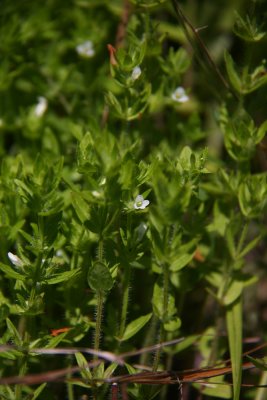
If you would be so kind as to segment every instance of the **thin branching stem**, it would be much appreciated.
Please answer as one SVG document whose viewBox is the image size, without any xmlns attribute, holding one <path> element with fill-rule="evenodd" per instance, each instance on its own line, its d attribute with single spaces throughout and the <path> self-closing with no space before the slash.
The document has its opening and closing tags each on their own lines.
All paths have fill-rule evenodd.
<svg viewBox="0 0 267 400">
<path fill-rule="evenodd" d="M 160 330 L 159 335 L 159 343 L 163 342 L 165 337 L 164 323 L 168 318 L 168 310 L 169 290 L 169 269 L 167 264 L 164 264 L 163 267 L 163 319 L 161 322 Z M 161 349 L 159 348 L 156 353 L 155 356 L 153 364 L 153 371 L 157 371 L 158 367 L 161 354 Z"/>
</svg>

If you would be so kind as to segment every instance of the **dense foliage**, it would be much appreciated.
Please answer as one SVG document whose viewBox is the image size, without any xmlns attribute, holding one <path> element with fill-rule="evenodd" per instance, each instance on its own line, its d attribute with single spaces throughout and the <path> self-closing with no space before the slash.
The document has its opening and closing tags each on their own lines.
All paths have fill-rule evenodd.
<svg viewBox="0 0 267 400">
<path fill-rule="evenodd" d="M 265 399 L 264 389 L 240 389 L 243 338 L 251 337 L 264 339 L 266 335 L 266 214 L 267 190 L 266 133 L 267 75 L 264 58 L 267 38 L 263 25 L 267 10 L 262 1 L 233 1 L 229 2 L 149 0 L 48 0 L 43 3 L 31 0 L 2 0 L 0 14 L 0 151 L 1 163 L 0 186 L 0 344 L 16 346 L 1 349 L 0 376 L 7 377 L 44 372 L 95 361 L 97 366 L 72 375 L 78 379 L 59 383 L 0 385 L 1 400 L 107 398 L 110 387 L 103 379 L 140 370 L 137 364 L 149 366 L 154 370 L 177 370 L 218 364 L 230 355 L 232 363 L 233 393 L 224 376 L 215 378 L 222 385 L 183 387 L 184 399 L 206 398 Z M 181 343 L 128 359 L 124 367 L 98 360 L 100 349 L 117 354 L 174 339 L 184 337 Z M 164 399 L 178 397 L 178 387 L 171 393 L 166 387 L 129 384 L 126 388 L 131 399 Z M 96 355 L 42 355 L 32 350 L 58 348 L 83 347 L 94 349 Z M 260 382 L 259 370 L 249 382 L 255 384 Z M 266 383 L 266 372 L 262 372 L 262 383 Z"/>
</svg>

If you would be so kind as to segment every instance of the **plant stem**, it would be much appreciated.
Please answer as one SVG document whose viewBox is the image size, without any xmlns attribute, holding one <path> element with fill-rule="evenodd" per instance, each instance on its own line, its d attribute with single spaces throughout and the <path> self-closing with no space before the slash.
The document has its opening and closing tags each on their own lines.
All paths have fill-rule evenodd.
<svg viewBox="0 0 267 400">
<path fill-rule="evenodd" d="M 155 343 L 155 339 L 157 327 L 157 317 L 154 315 L 153 315 L 151 320 L 150 325 L 146 333 L 145 340 L 144 338 L 143 346 L 144 348 L 148 346 L 150 346 Z M 150 356 L 151 355 L 147 352 L 144 352 L 140 357 L 140 362 L 139 360 L 140 365 L 147 365 L 148 363 L 148 359 Z"/>
<path fill-rule="evenodd" d="M 129 300 L 130 287 L 131 269 L 129 262 L 125 261 L 125 263 L 123 273 L 124 273 L 123 278 L 123 292 L 122 305 L 121 318 L 119 331 L 119 335 L 120 339 L 123 336 L 125 329 L 127 319 L 127 315 Z M 127 214 L 127 233 L 126 231 L 127 238 L 127 244 L 128 248 L 129 248 L 131 237 L 131 222 L 132 224 L 131 214 Z"/>
<path fill-rule="evenodd" d="M 121 317 L 119 333 L 119 337 L 122 337 L 124 333 L 126 324 L 127 317 L 127 313 L 129 301 L 129 297 L 130 287 L 129 287 L 131 272 L 131 268 L 128 262 L 125 265 L 124 274 L 123 291 L 122 306 Z"/>
<path fill-rule="evenodd" d="M 72 270 L 76 268 L 77 268 L 79 255 L 79 249 L 78 251 L 77 246 L 75 246 L 73 254 L 70 265 L 71 269 Z M 85 233 L 85 229 L 83 228 L 81 233 L 77 242 L 80 243 L 82 242 L 83 237 Z"/>
<path fill-rule="evenodd" d="M 69 382 L 67 382 L 67 386 L 68 400 L 74 400 L 74 397 L 73 384 L 72 384 Z M 71 378 L 72 377 L 70 373 L 69 375 L 68 373 L 67 378 Z M 71 367 L 71 362 L 70 365 Z"/>
<path fill-rule="evenodd" d="M 19 372 L 19 376 L 22 376 L 26 374 L 27 368 L 27 358 L 25 355 L 20 361 Z M 24 387 L 20 384 L 19 384 L 15 386 L 15 400 L 21 400 L 22 396 L 22 387 Z"/>
<path fill-rule="evenodd" d="M 262 387 L 258 389 L 257 392 L 255 399 L 256 400 L 262 400 L 266 399 L 267 394 L 267 390 L 266 387 Z M 263 371 L 265 372 L 262 372 L 261 380 L 260 381 L 260 385 L 266 385 L 267 383 L 267 371 Z"/>
<path fill-rule="evenodd" d="M 95 337 L 94 346 L 94 350 L 98 351 L 99 349 L 100 340 L 101 334 L 101 328 L 103 309 L 104 299 L 104 295 L 102 291 L 98 291 L 97 294 L 97 299 L 96 316 Z M 103 259 L 103 240 L 100 236 L 98 246 L 98 258 L 101 263 Z M 95 359 L 99 358 L 95 354 L 94 359 Z"/>
<path fill-rule="evenodd" d="M 167 264 L 164 264 L 163 267 L 163 315 L 160 328 L 159 339 L 159 343 L 161 343 L 164 341 L 165 333 L 164 327 L 164 323 L 168 318 L 168 311 L 169 281 L 169 269 Z M 153 364 L 153 371 L 157 371 L 160 358 L 161 354 L 161 349 L 158 349 L 156 352 Z"/>
<path fill-rule="evenodd" d="M 101 335 L 101 326 L 103 310 L 104 296 L 103 292 L 101 291 L 100 290 L 97 294 L 97 302 L 96 317 L 95 336 L 94 346 L 94 350 L 97 351 L 99 350 L 100 339 Z M 98 358 L 96 354 L 93 359 L 97 359 Z"/>
<path fill-rule="evenodd" d="M 104 253 L 103 239 L 101 238 L 99 239 L 98 248 L 98 259 L 101 263 L 102 262 Z"/>
</svg>

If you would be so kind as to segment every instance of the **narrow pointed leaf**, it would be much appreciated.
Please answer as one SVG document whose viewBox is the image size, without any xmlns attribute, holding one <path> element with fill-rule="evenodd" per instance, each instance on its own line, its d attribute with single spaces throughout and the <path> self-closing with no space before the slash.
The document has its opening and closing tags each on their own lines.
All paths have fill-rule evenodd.
<svg viewBox="0 0 267 400">
<path fill-rule="evenodd" d="M 129 323 L 126 327 L 125 331 L 122 338 L 121 337 L 120 341 L 124 341 L 127 340 L 133 336 L 139 331 L 143 328 L 150 319 L 152 315 L 152 313 L 149 313 L 149 314 L 142 316 Z"/>
</svg>

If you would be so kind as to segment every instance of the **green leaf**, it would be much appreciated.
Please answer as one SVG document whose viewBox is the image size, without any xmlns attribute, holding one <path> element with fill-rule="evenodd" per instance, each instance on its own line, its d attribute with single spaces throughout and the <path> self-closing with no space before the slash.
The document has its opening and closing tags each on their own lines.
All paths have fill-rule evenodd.
<svg viewBox="0 0 267 400">
<path fill-rule="evenodd" d="M 46 387 L 47 383 L 44 383 L 42 384 L 34 390 L 33 397 L 31 397 L 31 400 L 36 400 L 44 389 Z"/>
<path fill-rule="evenodd" d="M 235 237 L 235 221 L 231 221 L 226 227 L 225 236 L 226 241 L 228 250 L 233 260 L 234 259 L 235 259 L 236 254 Z"/>
<path fill-rule="evenodd" d="M 205 396 L 210 396 L 211 398 L 232 399 L 232 390 L 231 386 L 227 383 L 224 383 L 224 377 L 222 376 L 217 376 L 219 377 L 214 377 L 204 381 L 207 382 L 207 386 L 205 385 L 198 384 L 194 384 L 194 387 L 198 388 Z"/>
<path fill-rule="evenodd" d="M 267 131 L 267 120 L 263 122 L 260 126 L 257 131 L 256 142 L 257 144 L 261 142 L 265 136 Z"/>
<path fill-rule="evenodd" d="M 242 212 L 246 217 L 253 218 L 262 216 L 262 214 L 267 202 L 267 178 L 265 174 L 261 174 L 257 175 L 253 175 L 247 176 L 243 183 L 240 184 L 238 193 L 238 197 L 240 208 Z"/>
<path fill-rule="evenodd" d="M 53 213 L 44 217 L 44 224 L 43 233 L 45 241 L 45 245 L 49 247 L 51 247 L 54 243 L 59 233 L 61 221 L 62 221 L 62 214 L 61 212 L 55 213 L 53 209 Z"/>
<path fill-rule="evenodd" d="M 178 343 L 175 345 L 174 349 L 175 353 L 178 353 L 190 347 L 199 339 L 199 335 L 191 335 L 184 338 Z"/>
<path fill-rule="evenodd" d="M 226 67 L 229 78 L 232 85 L 238 93 L 244 96 L 245 95 L 253 92 L 259 88 L 267 83 L 267 78 L 266 71 L 264 63 L 263 63 L 256 67 L 254 71 L 248 73 L 248 69 L 245 67 L 242 71 L 238 73 L 235 68 L 234 62 L 230 54 L 226 50 L 225 55 L 225 59 Z"/>
<path fill-rule="evenodd" d="M 76 192 L 72 192 L 71 194 L 72 204 L 76 214 L 81 222 L 83 223 L 90 218 L 90 209 L 88 204 L 84 199 L 82 195 L 82 193 Z"/>
<path fill-rule="evenodd" d="M 11 349 L 9 350 L 0 352 L 0 358 L 12 360 L 15 360 L 19 358 L 24 356 L 24 353 L 15 349 Z"/>
<path fill-rule="evenodd" d="M 111 289 L 113 285 L 113 281 L 111 273 L 108 267 L 103 263 L 99 261 L 97 261 L 90 267 L 88 272 L 87 279 L 88 283 L 92 290 L 96 291 L 97 292 L 103 292 L 107 291 Z"/>
<path fill-rule="evenodd" d="M 226 65 L 226 69 L 231 83 L 238 93 L 242 93 L 242 83 L 239 77 L 239 75 L 235 69 L 234 62 L 230 54 L 226 51 L 225 50 L 224 56 Z"/>
<path fill-rule="evenodd" d="M 229 223 L 229 218 L 221 211 L 220 206 L 218 201 L 215 201 L 213 209 L 213 221 L 209 224 L 207 228 L 209 232 L 214 232 L 214 231 L 218 233 L 223 237 L 224 237 L 226 228 Z"/>
<path fill-rule="evenodd" d="M 88 366 L 88 362 L 82 353 L 78 352 L 74 354 L 79 367 L 81 368 L 81 370 L 80 372 L 83 378 L 83 379 L 88 380 L 92 380 L 92 374 L 89 367 Z"/>
<path fill-rule="evenodd" d="M 6 318 L 7 328 L 8 326 L 9 333 L 13 338 L 16 345 L 18 346 L 22 346 L 22 339 L 18 331 L 14 325 L 9 318 Z"/>
<path fill-rule="evenodd" d="M 192 260 L 194 256 L 194 252 L 190 254 L 184 254 L 178 255 L 178 257 L 172 263 L 170 266 L 170 271 L 175 272 L 176 272 L 180 270 L 190 263 L 191 259 Z"/>
<path fill-rule="evenodd" d="M 81 271 L 80 269 L 75 269 L 77 270 L 66 271 L 53 276 L 54 277 L 48 278 L 45 279 L 45 280 L 48 285 L 55 284 L 69 280 L 78 275 Z"/>
<path fill-rule="evenodd" d="M 246 15 L 246 18 L 242 18 L 239 13 L 235 10 L 235 16 L 236 18 L 233 30 L 235 34 L 241 38 L 243 40 L 254 43 L 260 41 L 266 34 L 266 32 L 261 32 L 260 29 L 260 24 L 253 19 L 254 20 L 251 20 L 249 15 Z"/>
<path fill-rule="evenodd" d="M 258 236 L 251 241 L 242 249 L 238 255 L 238 258 L 242 258 L 248 253 L 255 247 L 256 247 L 258 243 L 262 240 L 262 237 L 260 236 Z"/>
<path fill-rule="evenodd" d="M 179 156 L 179 161 L 183 169 L 187 171 L 190 171 L 191 168 L 192 156 L 193 153 L 190 147 L 189 146 L 185 146 L 182 150 Z"/>
<path fill-rule="evenodd" d="M 164 310 L 164 289 L 156 282 L 154 285 L 153 295 L 152 300 L 153 310 L 155 314 L 159 319 L 163 321 L 167 318 L 169 318 L 174 315 L 175 315 L 176 311 L 177 311 L 175 305 L 175 299 L 172 293 L 168 293 L 168 303 L 167 310 Z"/>
<path fill-rule="evenodd" d="M 95 143 L 92 134 L 89 132 L 87 132 L 82 139 L 79 145 L 78 152 L 78 172 L 80 173 L 84 173 L 91 174 L 96 171 L 99 166 L 99 162 L 98 155 L 95 148 Z"/>
<path fill-rule="evenodd" d="M 246 356 L 255 366 L 256 367 L 261 370 L 263 371 L 267 371 L 267 357 L 259 358 L 254 358 L 250 356 Z"/>
<path fill-rule="evenodd" d="M 0 268 L 9 278 L 14 279 L 20 280 L 23 281 L 26 279 L 26 276 L 14 271 L 9 265 L 3 264 L 1 261 L 0 263 Z"/>
<path fill-rule="evenodd" d="M 65 337 L 68 333 L 69 332 L 64 332 L 60 334 L 59 334 L 56 336 L 55 337 L 51 337 L 48 342 L 45 346 L 45 348 L 52 348 L 50 349 L 57 347 L 59 343 L 63 341 Z"/>
<path fill-rule="evenodd" d="M 232 280 L 232 281 L 228 288 L 226 293 L 223 297 L 223 302 L 225 306 L 232 304 L 240 296 L 243 290 L 244 284 L 242 281 L 238 280 L 234 279 L 236 280 Z"/>
<path fill-rule="evenodd" d="M 227 328 L 229 344 L 231 361 L 232 369 L 233 389 L 234 393 L 233 400 L 239 400 L 240 396 L 240 392 L 242 376 L 242 306 L 241 295 L 235 302 L 226 308 L 226 316 Z"/>
<path fill-rule="evenodd" d="M 104 373 L 103 378 L 106 379 L 110 378 L 113 374 L 116 369 L 118 368 L 118 364 L 116 363 L 112 363 L 105 369 Z"/>
<path fill-rule="evenodd" d="M 164 329 L 169 332 L 173 332 L 177 330 L 181 327 L 181 322 L 180 318 L 176 317 L 173 318 L 165 323 L 164 324 Z"/>
<path fill-rule="evenodd" d="M 19 194 L 25 199 L 31 198 L 33 197 L 33 193 L 31 189 L 21 180 L 15 178 L 14 183 L 17 185 Z"/>
<path fill-rule="evenodd" d="M 102 380 L 104 377 L 105 367 L 105 363 L 103 362 L 102 361 L 99 365 L 94 368 L 94 379 L 98 379 Z"/>
<path fill-rule="evenodd" d="M 143 328 L 147 323 L 150 319 L 152 315 L 152 313 L 149 313 L 149 314 L 142 316 L 134 320 L 127 325 L 124 333 L 120 341 L 124 341 L 127 340 L 133 336 Z"/>
</svg>

